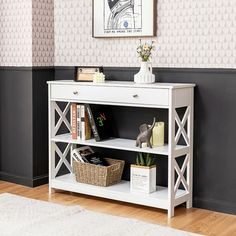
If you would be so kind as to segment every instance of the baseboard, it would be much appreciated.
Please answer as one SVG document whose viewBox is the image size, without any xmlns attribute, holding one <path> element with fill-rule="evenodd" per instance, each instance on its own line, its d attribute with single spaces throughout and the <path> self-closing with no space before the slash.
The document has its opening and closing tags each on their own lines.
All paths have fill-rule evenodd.
<svg viewBox="0 0 236 236">
<path fill-rule="evenodd" d="M 194 197 L 193 203 L 194 207 L 199 208 L 215 211 L 222 212 L 229 214 L 236 214 L 236 203 L 234 202 L 228 202 L 219 200 L 211 199 L 204 199 L 196 197 Z"/>
<path fill-rule="evenodd" d="M 36 187 L 44 184 L 46 184 L 48 183 L 48 175 L 44 175 L 40 176 L 34 177 L 32 185 L 34 186 L 32 187 Z"/>
<path fill-rule="evenodd" d="M 23 176 L 15 175 L 10 173 L 0 172 L 0 179 L 3 181 L 9 182 L 17 184 L 22 185 L 29 187 L 36 187 L 40 185 L 48 183 L 48 175 L 44 175 L 32 178 L 25 177 Z"/>
<path fill-rule="evenodd" d="M 16 184 L 23 185 L 29 187 L 33 187 L 33 183 L 32 179 L 27 177 L 16 175 L 9 173 L 4 172 L 0 172 L 0 179 L 3 181 L 11 182 Z"/>
</svg>

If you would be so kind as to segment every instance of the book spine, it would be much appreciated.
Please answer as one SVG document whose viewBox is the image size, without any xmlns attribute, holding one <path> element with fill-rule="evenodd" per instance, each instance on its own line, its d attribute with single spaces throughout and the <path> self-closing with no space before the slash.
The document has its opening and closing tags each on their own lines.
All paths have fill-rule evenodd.
<svg viewBox="0 0 236 236">
<path fill-rule="evenodd" d="M 77 106 L 77 135 L 78 139 L 81 139 L 81 113 L 80 115 L 81 111 L 81 108 L 79 104 Z"/>
<path fill-rule="evenodd" d="M 91 139 L 91 131 L 90 124 L 88 116 L 88 113 L 85 109 L 85 139 L 87 140 Z"/>
<path fill-rule="evenodd" d="M 85 162 L 78 151 L 75 149 L 74 149 L 71 154 L 72 154 L 72 157 L 75 161 L 80 162 Z"/>
<path fill-rule="evenodd" d="M 85 131 L 86 133 L 85 128 L 85 106 L 83 105 L 81 105 L 81 136 L 82 140 L 85 140 L 86 138 L 86 136 Z"/>
<path fill-rule="evenodd" d="M 77 139 L 77 134 L 78 136 L 77 129 L 77 106 L 74 102 L 72 105 L 71 103 L 71 127 L 72 139 Z"/>
<path fill-rule="evenodd" d="M 87 113 L 88 113 L 88 117 L 90 122 L 91 128 L 94 135 L 94 137 L 96 141 L 100 141 L 100 139 L 97 129 L 94 119 L 91 109 L 89 104 L 87 104 L 85 105 L 86 109 Z"/>
</svg>

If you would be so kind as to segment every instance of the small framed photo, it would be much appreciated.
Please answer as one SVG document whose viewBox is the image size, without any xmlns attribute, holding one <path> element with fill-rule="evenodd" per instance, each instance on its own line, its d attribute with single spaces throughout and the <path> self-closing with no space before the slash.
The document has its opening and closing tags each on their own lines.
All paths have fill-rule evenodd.
<svg viewBox="0 0 236 236">
<path fill-rule="evenodd" d="M 99 73 L 103 72 L 103 68 L 101 67 L 76 67 L 75 75 L 74 77 L 74 81 L 79 82 L 91 82 L 93 81 L 93 77 L 94 73 L 101 72 Z"/>
<path fill-rule="evenodd" d="M 93 37 L 134 37 L 151 36 L 155 36 L 156 32 L 156 23 L 157 19 L 156 14 L 156 0 L 93 0 Z"/>
</svg>

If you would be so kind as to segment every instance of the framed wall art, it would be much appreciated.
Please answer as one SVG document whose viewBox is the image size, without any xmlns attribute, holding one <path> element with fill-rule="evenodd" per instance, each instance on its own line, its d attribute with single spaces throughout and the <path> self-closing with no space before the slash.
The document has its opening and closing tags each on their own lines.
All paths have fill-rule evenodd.
<svg viewBox="0 0 236 236">
<path fill-rule="evenodd" d="M 93 37 L 131 37 L 138 36 L 136 37 L 147 36 L 155 36 L 156 32 L 156 20 L 157 22 L 156 13 L 156 0 L 93 0 Z"/>
</svg>

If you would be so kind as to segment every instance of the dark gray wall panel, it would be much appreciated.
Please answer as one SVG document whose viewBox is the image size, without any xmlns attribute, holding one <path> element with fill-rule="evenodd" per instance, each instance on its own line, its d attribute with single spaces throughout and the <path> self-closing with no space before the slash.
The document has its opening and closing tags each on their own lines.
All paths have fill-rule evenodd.
<svg viewBox="0 0 236 236">
<path fill-rule="evenodd" d="M 55 67 L 55 80 L 73 80 L 75 75 L 75 67 Z"/>
<path fill-rule="evenodd" d="M 236 140 L 236 127 L 235 123 L 236 119 L 236 71 L 216 71 L 206 72 L 202 71 L 186 72 L 179 71 L 168 72 L 168 70 L 160 70 L 159 75 L 160 82 L 165 81 L 175 82 L 196 83 L 195 96 L 195 109 L 194 162 L 194 202 L 196 206 L 216 210 L 225 211 L 231 213 L 236 213 L 236 174 L 235 170 L 236 162 L 235 154 Z"/>
<path fill-rule="evenodd" d="M 33 167 L 34 185 L 37 185 L 45 183 L 48 181 L 48 90 L 47 81 L 54 80 L 54 68 L 33 68 Z"/>
<path fill-rule="evenodd" d="M 47 96 L 47 86 L 46 81 L 54 79 L 54 68 L 0 68 L 0 179 L 33 187 L 48 182 L 48 129 Z"/>
<path fill-rule="evenodd" d="M 32 166 L 33 147 L 32 142 L 33 135 L 32 130 L 32 80 L 32 73 L 30 69 L 20 70 L 6 70 L 0 70 L 0 142 L 0 173 L 5 177 L 8 175 L 12 177 L 15 176 L 20 176 L 24 179 L 32 178 L 33 174 L 31 166 Z M 24 182 L 26 180 L 19 180 L 19 183 Z"/>
</svg>

